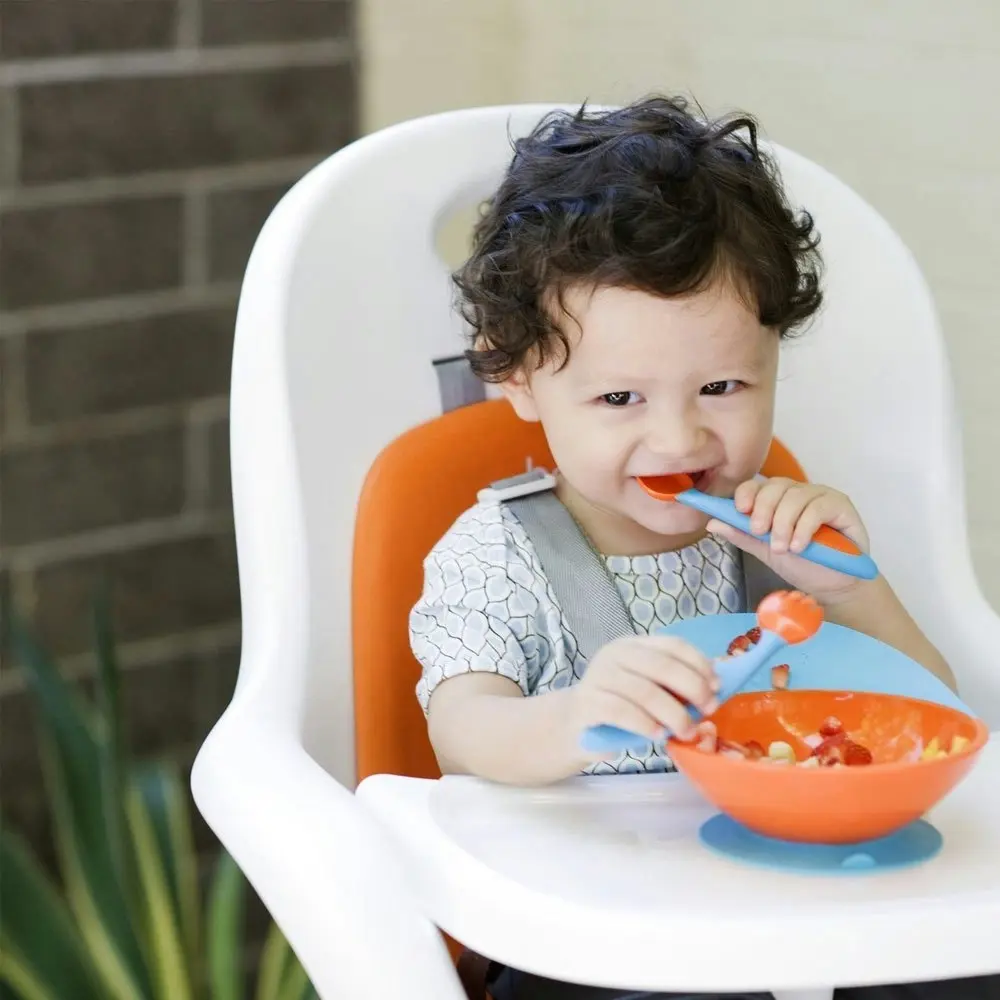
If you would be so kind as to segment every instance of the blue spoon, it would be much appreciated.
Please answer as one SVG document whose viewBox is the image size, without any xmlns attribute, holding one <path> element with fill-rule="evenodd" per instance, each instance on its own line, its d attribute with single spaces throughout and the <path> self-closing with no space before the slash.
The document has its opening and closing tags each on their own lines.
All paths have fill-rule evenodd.
<svg viewBox="0 0 1000 1000">
<path fill-rule="evenodd" d="M 817 632 L 823 621 L 822 609 L 811 597 L 795 591 L 778 591 L 767 596 L 758 607 L 757 618 L 761 631 L 760 640 L 744 654 L 716 659 L 716 671 L 721 683 L 717 698 L 720 705 L 743 688 L 758 670 L 763 666 L 784 646 L 805 641 Z M 588 728 L 582 736 L 581 747 L 588 752 L 598 753 L 627 751 L 645 753 L 652 742 L 648 737 L 613 725 L 604 724 Z M 694 706 L 687 706 L 691 719 L 697 721 L 703 716 Z"/>
<path fill-rule="evenodd" d="M 640 477 L 637 481 L 648 494 L 658 500 L 681 503 L 766 542 L 770 543 L 770 533 L 758 537 L 751 530 L 749 516 L 738 511 L 732 499 L 710 495 L 693 488 L 693 481 L 690 476 L 682 473 L 655 477 Z M 874 560 L 842 533 L 827 525 L 822 525 L 805 548 L 796 555 L 825 567 L 860 579 L 875 579 L 879 572 Z"/>
</svg>

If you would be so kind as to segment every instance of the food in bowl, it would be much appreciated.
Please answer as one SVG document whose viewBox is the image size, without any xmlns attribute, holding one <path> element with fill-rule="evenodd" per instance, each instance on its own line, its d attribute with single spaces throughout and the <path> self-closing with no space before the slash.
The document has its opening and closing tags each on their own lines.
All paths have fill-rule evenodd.
<svg viewBox="0 0 1000 1000">
<path fill-rule="evenodd" d="M 816 733 L 807 735 L 801 740 L 811 750 L 801 757 L 787 740 L 772 740 L 766 746 L 754 738 L 743 742 L 719 738 L 716 723 L 705 719 L 696 726 L 695 741 L 699 750 L 705 753 L 717 753 L 731 758 L 783 765 L 791 764 L 803 767 L 861 766 L 873 764 L 873 754 L 864 744 L 851 738 L 841 720 L 835 716 L 831 716 L 821 723 Z M 933 737 L 920 752 L 918 761 L 926 761 L 961 752 L 969 746 L 969 737 L 955 735 L 947 748 L 938 737 Z"/>
<path fill-rule="evenodd" d="M 708 719 L 715 731 L 706 726 L 691 743 L 670 739 L 669 753 L 677 768 L 720 810 L 756 833 L 784 840 L 819 843 L 857 843 L 886 835 L 921 817 L 967 775 L 989 735 L 984 723 L 962 712 L 939 704 L 887 694 L 812 690 L 772 690 L 737 694 L 728 700 Z M 788 766 L 812 757 L 834 720 L 840 723 L 844 737 L 839 744 L 842 748 L 848 739 L 871 754 L 871 766 L 817 764 Z M 784 758 L 788 765 L 775 764 L 775 758 Z"/>
</svg>

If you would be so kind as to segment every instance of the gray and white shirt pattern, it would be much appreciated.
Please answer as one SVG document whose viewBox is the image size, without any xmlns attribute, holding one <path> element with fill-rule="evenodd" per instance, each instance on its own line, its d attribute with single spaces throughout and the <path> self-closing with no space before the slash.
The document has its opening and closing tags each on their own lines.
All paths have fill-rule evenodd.
<svg viewBox="0 0 1000 1000">
<path fill-rule="evenodd" d="M 475 506 L 461 515 L 426 558 L 424 590 L 409 619 L 411 648 L 423 668 L 416 695 L 426 714 L 433 690 L 445 679 L 474 670 L 499 674 L 517 683 L 526 697 L 570 686 L 581 679 L 587 665 L 539 562 L 533 546 L 515 514 L 507 506 L 494 502 Z M 729 543 L 707 538 L 676 552 L 636 557 L 605 555 L 604 560 L 622 596 L 637 633 L 648 634 L 675 621 L 709 614 L 746 611 L 747 600 L 740 555 Z M 674 769 L 662 746 L 651 744 L 645 753 L 628 753 L 588 767 L 588 773 L 625 773 Z"/>
</svg>

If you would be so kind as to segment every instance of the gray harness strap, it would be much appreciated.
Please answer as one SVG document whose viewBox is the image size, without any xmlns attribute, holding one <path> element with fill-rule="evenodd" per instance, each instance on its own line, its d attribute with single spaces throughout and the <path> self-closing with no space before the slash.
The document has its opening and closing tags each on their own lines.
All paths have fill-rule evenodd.
<svg viewBox="0 0 1000 1000">
<path fill-rule="evenodd" d="M 501 500 L 513 510 L 532 543 L 543 570 L 560 604 L 567 623 L 576 638 L 581 654 L 589 660 L 600 647 L 615 639 L 637 633 L 619 591 L 604 562 L 572 515 L 551 490 L 547 490 Z M 743 553 L 742 564 L 749 608 L 754 609 L 768 593 L 788 586 L 763 563 Z M 490 488 L 498 491 L 530 484 L 538 475 L 529 472 L 494 483 Z"/>
<path fill-rule="evenodd" d="M 604 563 L 568 510 L 550 490 L 506 501 L 517 517 L 532 543 L 543 570 L 558 600 L 581 653 L 589 660 L 596 651 L 614 639 L 636 633 L 619 591 Z"/>
</svg>

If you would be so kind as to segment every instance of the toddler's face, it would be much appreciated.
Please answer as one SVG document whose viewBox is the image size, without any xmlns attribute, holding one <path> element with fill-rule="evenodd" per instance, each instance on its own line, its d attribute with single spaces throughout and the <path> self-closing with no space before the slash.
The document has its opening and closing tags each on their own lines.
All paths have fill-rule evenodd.
<svg viewBox="0 0 1000 1000">
<path fill-rule="evenodd" d="M 502 386 L 521 418 L 541 421 L 561 477 L 560 496 L 602 550 L 621 554 L 671 549 L 704 532 L 705 516 L 684 506 L 652 500 L 637 483 L 636 477 L 684 472 L 692 475 L 698 489 L 724 497 L 759 471 L 771 440 L 779 339 L 774 331 L 764 328 L 732 289 L 721 283 L 693 296 L 667 299 L 638 291 L 613 287 L 569 289 L 564 298 L 569 315 L 560 323 L 570 339 L 570 359 L 560 371 L 558 356 L 539 369 L 516 374 Z"/>
</svg>

